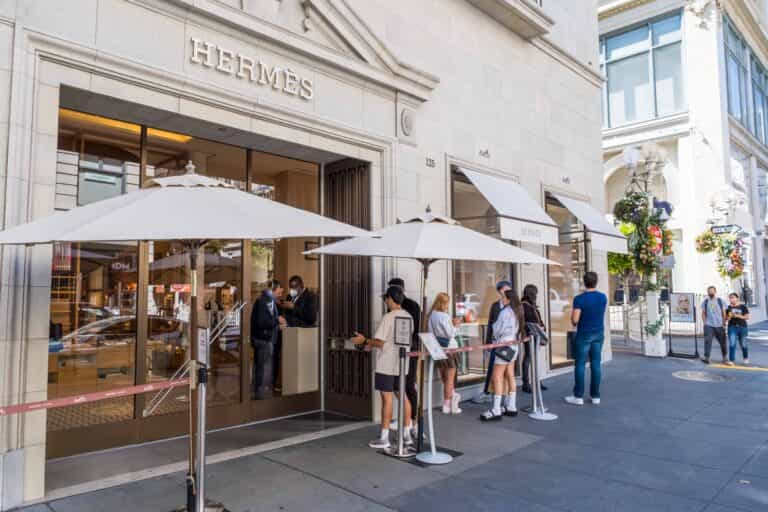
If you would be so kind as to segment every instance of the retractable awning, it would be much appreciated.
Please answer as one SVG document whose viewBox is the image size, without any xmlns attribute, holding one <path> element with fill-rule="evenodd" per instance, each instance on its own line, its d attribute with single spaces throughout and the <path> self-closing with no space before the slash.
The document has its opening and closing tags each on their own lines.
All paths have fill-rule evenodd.
<svg viewBox="0 0 768 512">
<path fill-rule="evenodd" d="M 458 168 L 472 183 L 496 210 L 499 216 L 499 225 L 501 237 L 505 239 L 551 245 L 558 245 L 558 226 L 545 211 L 527 192 L 523 187 L 514 181 L 481 173 L 463 168 Z"/>
<path fill-rule="evenodd" d="M 577 218 L 581 221 L 588 233 L 592 249 L 623 254 L 628 254 L 627 241 L 620 231 L 607 220 L 602 213 L 587 202 L 556 194 L 552 194 L 556 199 Z"/>
</svg>

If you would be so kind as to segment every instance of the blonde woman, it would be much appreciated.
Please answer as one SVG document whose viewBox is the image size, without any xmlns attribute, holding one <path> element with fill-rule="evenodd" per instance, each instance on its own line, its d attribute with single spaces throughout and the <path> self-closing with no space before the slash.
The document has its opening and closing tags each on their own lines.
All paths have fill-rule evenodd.
<svg viewBox="0 0 768 512">
<path fill-rule="evenodd" d="M 457 325 L 461 321 L 456 318 L 452 319 L 449 313 L 449 297 L 447 293 L 441 292 L 436 297 L 430 311 L 428 322 L 429 332 L 433 334 L 443 348 L 459 348 L 455 338 Z M 444 398 L 442 410 L 444 414 L 458 414 L 462 412 L 459 406 L 461 396 L 453 390 L 456 376 L 456 358 L 455 354 L 449 354 L 448 359 L 437 362 L 444 391 Z"/>
<path fill-rule="evenodd" d="M 516 385 L 514 371 L 515 362 L 519 351 L 519 344 L 493 349 L 496 356 L 492 376 L 492 381 L 494 393 L 492 408 L 481 415 L 481 421 L 490 421 L 501 420 L 502 416 L 517 416 L 516 397 Z M 498 318 L 493 326 L 494 343 L 504 343 L 514 341 L 522 342 L 525 338 L 524 329 L 524 314 L 521 302 L 517 294 L 512 290 L 506 290 L 503 300 L 503 306 Z M 502 406 L 502 391 L 506 382 L 508 389 L 508 393 L 504 405 Z"/>
</svg>

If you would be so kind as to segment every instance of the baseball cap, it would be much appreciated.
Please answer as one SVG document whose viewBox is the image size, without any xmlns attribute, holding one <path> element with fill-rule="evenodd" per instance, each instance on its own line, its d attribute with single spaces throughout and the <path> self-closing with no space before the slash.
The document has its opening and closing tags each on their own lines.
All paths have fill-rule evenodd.
<svg viewBox="0 0 768 512">
<path fill-rule="evenodd" d="M 512 286 L 511 282 L 506 280 L 501 280 L 503 281 L 499 281 L 496 285 L 496 290 L 499 291 L 503 288 L 506 287 L 512 288 Z"/>
<path fill-rule="evenodd" d="M 403 279 L 399 277 L 396 277 L 391 279 L 388 283 L 388 286 L 398 286 L 403 289 L 405 288 L 405 284 Z"/>
</svg>

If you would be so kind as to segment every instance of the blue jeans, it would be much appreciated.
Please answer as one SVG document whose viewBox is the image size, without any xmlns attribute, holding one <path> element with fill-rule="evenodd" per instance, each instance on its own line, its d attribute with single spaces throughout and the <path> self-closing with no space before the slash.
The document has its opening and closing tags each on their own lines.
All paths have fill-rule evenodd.
<svg viewBox="0 0 768 512">
<path fill-rule="evenodd" d="M 737 341 L 741 348 L 743 359 L 748 359 L 748 326 L 735 326 L 728 326 L 729 354 L 729 361 L 735 361 L 735 356 Z"/>
<path fill-rule="evenodd" d="M 574 345 L 575 368 L 574 373 L 575 381 L 573 395 L 578 398 L 583 398 L 585 383 L 585 368 L 588 356 L 590 361 L 591 371 L 590 394 L 591 398 L 600 398 L 601 366 L 601 353 L 604 341 L 604 332 L 582 333 L 577 332 Z"/>
</svg>

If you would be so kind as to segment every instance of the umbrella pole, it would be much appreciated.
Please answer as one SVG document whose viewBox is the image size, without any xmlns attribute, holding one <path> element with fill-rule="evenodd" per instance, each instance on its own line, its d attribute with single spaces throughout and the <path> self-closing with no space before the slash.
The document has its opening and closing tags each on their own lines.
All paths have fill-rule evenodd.
<svg viewBox="0 0 768 512">
<path fill-rule="evenodd" d="M 190 372 L 190 392 L 191 398 L 189 408 L 190 421 L 189 444 L 189 472 L 188 479 L 187 512 L 203 512 L 198 507 L 198 497 L 202 491 L 202 483 L 198 478 L 198 461 L 196 457 L 202 455 L 196 452 L 200 432 L 198 407 L 199 399 L 197 381 L 198 375 L 196 363 L 199 359 L 199 350 L 197 336 L 198 314 L 198 291 L 197 287 L 198 253 L 199 245 L 192 242 L 189 246 L 190 254 L 191 280 L 190 303 L 190 359 L 193 363 Z"/>
<path fill-rule="evenodd" d="M 423 412 L 424 406 L 425 375 L 424 370 L 424 349 L 423 344 L 420 339 L 419 344 L 418 376 L 419 382 L 419 387 L 417 401 L 417 453 L 423 452 L 424 422 Z M 421 331 L 425 331 L 426 321 L 427 295 L 427 284 L 429 271 L 429 267 L 432 262 L 428 260 L 420 260 L 422 267 L 422 274 L 421 291 L 422 303 L 420 325 Z"/>
</svg>

